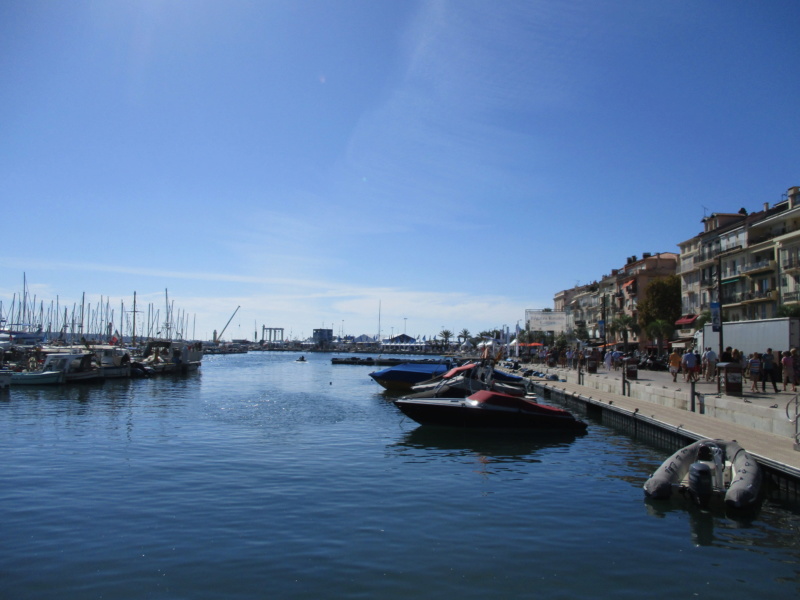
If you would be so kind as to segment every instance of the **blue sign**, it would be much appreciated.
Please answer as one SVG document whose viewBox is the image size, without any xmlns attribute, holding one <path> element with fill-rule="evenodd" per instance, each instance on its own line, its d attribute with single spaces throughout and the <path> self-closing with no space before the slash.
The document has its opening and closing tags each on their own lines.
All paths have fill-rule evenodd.
<svg viewBox="0 0 800 600">
<path fill-rule="evenodd" d="M 710 308 L 712 324 L 712 332 L 719 332 L 721 329 L 721 304 L 717 302 L 710 303 Z"/>
</svg>

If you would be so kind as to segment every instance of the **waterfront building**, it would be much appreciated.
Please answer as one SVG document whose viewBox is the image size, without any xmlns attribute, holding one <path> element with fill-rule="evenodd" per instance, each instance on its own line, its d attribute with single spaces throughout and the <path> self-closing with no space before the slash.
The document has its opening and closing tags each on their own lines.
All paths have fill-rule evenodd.
<svg viewBox="0 0 800 600">
<path fill-rule="evenodd" d="M 638 320 L 638 303 L 644 299 L 647 286 L 653 280 L 676 273 L 678 254 L 670 252 L 655 253 L 644 253 L 641 259 L 635 256 L 628 257 L 625 266 L 619 269 L 612 270 L 610 275 L 604 275 L 600 280 L 589 284 L 558 292 L 553 299 L 556 311 L 562 306 L 568 316 L 569 332 L 583 341 L 587 340 L 594 345 L 606 344 L 610 346 L 615 346 L 622 343 L 624 337 L 621 331 L 614 331 L 613 324 L 618 317 L 626 315 L 632 318 L 635 324 Z M 645 351 L 648 341 L 646 336 L 634 329 L 628 332 L 629 347 Z"/>
<path fill-rule="evenodd" d="M 685 328 L 692 325 L 697 316 L 710 309 L 712 302 L 720 302 L 723 321 L 761 320 L 778 317 L 781 306 L 800 305 L 800 187 L 791 187 L 783 200 L 771 207 L 765 202 L 763 210 L 750 214 L 743 208 L 737 213 L 715 213 L 703 219 L 704 232 L 680 244 L 679 273 L 682 285 L 682 317 L 676 324 Z"/>
<path fill-rule="evenodd" d="M 644 298 L 646 287 L 653 279 L 676 273 L 681 280 L 681 315 L 672 338 L 673 346 L 692 346 L 697 318 L 710 310 L 712 303 L 720 302 L 723 321 L 749 321 L 779 317 L 783 308 L 800 307 L 800 187 L 796 186 L 788 189 L 779 202 L 772 206 L 764 202 L 762 210 L 750 213 L 744 208 L 734 213 L 714 213 L 702 219 L 703 231 L 678 245 L 679 253 L 644 254 L 642 258 L 628 257 L 625 266 L 592 283 L 560 291 L 554 295 L 554 309 L 566 311 L 569 332 L 596 345 L 606 341 L 609 346 L 621 343 L 619 332 L 612 336 L 610 326 L 618 316 L 627 315 L 638 321 L 638 305 Z M 629 344 L 643 350 L 651 344 L 643 332 L 630 331 Z"/>
</svg>

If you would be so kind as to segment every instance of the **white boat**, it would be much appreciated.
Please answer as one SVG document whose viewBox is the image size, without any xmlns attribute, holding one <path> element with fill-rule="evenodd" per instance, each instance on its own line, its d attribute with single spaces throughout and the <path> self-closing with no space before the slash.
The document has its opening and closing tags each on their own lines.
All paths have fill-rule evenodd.
<svg viewBox="0 0 800 600">
<path fill-rule="evenodd" d="M 727 507 L 746 510 L 757 507 L 761 498 L 762 475 L 758 462 L 736 442 L 731 441 L 704 439 L 693 443 L 679 450 L 667 459 L 644 484 L 645 495 L 657 499 L 668 499 L 675 491 L 687 492 L 693 501 L 702 507 L 707 507 L 713 496 L 722 496 Z"/>
<path fill-rule="evenodd" d="M 11 381 L 11 386 L 26 385 L 49 385 L 63 383 L 63 373 L 60 371 L 21 371 L 19 372 L 12 372 Z"/>
<path fill-rule="evenodd" d="M 101 375 L 104 379 L 115 378 L 126 378 L 131 376 L 131 359 L 130 354 L 127 349 L 119 346 L 109 345 L 95 345 L 91 347 L 95 356 L 95 360 L 99 366 Z"/>
<path fill-rule="evenodd" d="M 101 380 L 102 376 L 99 368 L 93 363 L 94 359 L 94 354 L 90 352 L 56 352 L 47 355 L 42 368 L 42 372 L 58 371 L 63 374 L 63 381 L 67 383 L 71 383 L 95 381 Z"/>
<path fill-rule="evenodd" d="M 152 369 L 155 374 L 182 373 L 196 371 L 201 365 L 203 354 L 202 342 L 191 342 L 179 340 L 152 340 L 146 345 L 141 364 Z"/>
</svg>

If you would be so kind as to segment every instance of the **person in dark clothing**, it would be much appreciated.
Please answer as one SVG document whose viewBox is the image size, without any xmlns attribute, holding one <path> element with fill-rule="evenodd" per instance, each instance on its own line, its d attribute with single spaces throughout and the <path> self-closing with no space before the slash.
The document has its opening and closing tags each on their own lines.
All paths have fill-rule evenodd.
<svg viewBox="0 0 800 600">
<path fill-rule="evenodd" d="M 766 353 L 762 354 L 762 377 L 761 381 L 762 385 L 762 392 L 766 392 L 766 383 L 768 379 L 771 381 L 774 388 L 775 393 L 779 392 L 777 381 L 777 375 L 775 367 L 774 358 L 771 348 L 768 348 Z"/>
</svg>

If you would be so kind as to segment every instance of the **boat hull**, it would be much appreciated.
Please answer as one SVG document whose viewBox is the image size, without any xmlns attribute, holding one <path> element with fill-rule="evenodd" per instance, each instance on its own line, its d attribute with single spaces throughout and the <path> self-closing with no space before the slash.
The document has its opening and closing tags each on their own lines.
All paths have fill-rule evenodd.
<svg viewBox="0 0 800 600">
<path fill-rule="evenodd" d="M 62 383 L 63 379 L 63 373 L 59 371 L 48 371 L 44 372 L 16 372 L 11 375 L 11 386 L 26 385 L 50 385 Z"/>
<path fill-rule="evenodd" d="M 439 363 L 406 363 L 374 372 L 369 374 L 372 379 L 387 390 L 396 391 L 410 391 L 415 384 L 428 380 L 446 372 L 449 368 L 449 364 Z"/>
<path fill-rule="evenodd" d="M 465 428 L 470 429 L 513 429 L 547 431 L 551 432 L 560 431 L 586 432 L 587 424 L 577 419 L 567 411 L 553 407 L 540 405 L 526 399 L 490 392 L 480 392 L 466 398 L 402 398 L 395 400 L 395 404 L 406 416 L 423 425 Z"/>
<path fill-rule="evenodd" d="M 761 496 L 762 475 L 758 462 L 735 441 L 703 439 L 683 447 L 667 459 L 643 485 L 646 497 L 657 499 L 668 499 L 676 491 L 688 491 L 699 505 L 707 505 L 710 494 L 724 496 L 725 505 L 731 508 L 745 510 L 753 509 L 760 504 Z M 719 448 L 719 461 L 704 461 L 700 455 L 703 447 Z M 708 477 L 719 477 L 714 482 L 708 481 L 708 494 L 698 492 L 703 478 L 704 471 L 709 473 Z M 724 477 L 725 470 L 730 470 L 730 476 Z"/>
</svg>

